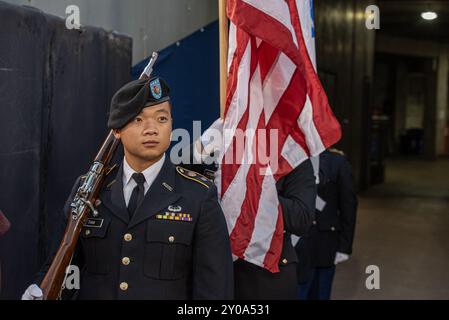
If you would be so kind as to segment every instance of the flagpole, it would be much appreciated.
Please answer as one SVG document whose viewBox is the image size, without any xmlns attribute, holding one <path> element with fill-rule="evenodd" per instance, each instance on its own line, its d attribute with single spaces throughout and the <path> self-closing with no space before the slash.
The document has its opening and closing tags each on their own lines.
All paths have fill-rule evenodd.
<svg viewBox="0 0 449 320">
<path fill-rule="evenodd" d="M 220 53 L 219 57 L 220 63 L 220 117 L 224 119 L 224 114 L 226 102 L 226 96 L 227 74 L 227 66 L 228 44 L 229 39 L 228 32 L 228 19 L 226 13 L 226 0 L 219 0 L 219 47 Z"/>
</svg>

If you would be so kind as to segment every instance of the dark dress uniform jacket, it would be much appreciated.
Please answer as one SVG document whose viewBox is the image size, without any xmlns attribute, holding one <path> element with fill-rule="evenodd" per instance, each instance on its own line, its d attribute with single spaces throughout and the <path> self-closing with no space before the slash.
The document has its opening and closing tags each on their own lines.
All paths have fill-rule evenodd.
<svg viewBox="0 0 449 320">
<path fill-rule="evenodd" d="M 101 203 L 98 208 L 99 216 L 95 218 L 90 216 L 81 233 L 73 264 L 80 266 L 81 272 L 80 290 L 74 296 L 79 299 L 233 299 L 233 275 L 231 249 L 225 220 L 220 206 L 217 201 L 216 188 L 211 182 L 196 173 L 174 166 L 167 158 L 160 172 L 146 194 L 144 200 L 130 219 L 124 200 L 122 180 L 123 169 L 121 165 L 116 174 L 110 174 L 100 196 Z M 190 217 L 192 221 L 172 220 L 162 219 L 165 213 L 171 214 L 174 210 L 185 217 Z M 72 192 L 76 191 L 77 182 Z"/>
<path fill-rule="evenodd" d="M 338 153 L 327 150 L 320 155 L 320 169 L 319 174 L 320 182 L 318 186 L 318 194 L 326 203 L 322 212 L 316 210 L 316 218 L 307 236 L 300 239 L 296 247 L 299 259 L 298 277 L 300 282 L 304 282 L 309 279 L 313 268 L 318 267 L 332 267 L 334 263 L 336 252 L 351 254 L 356 220 L 357 202 L 357 198 L 353 186 L 353 179 L 351 167 L 346 157 Z"/>
</svg>

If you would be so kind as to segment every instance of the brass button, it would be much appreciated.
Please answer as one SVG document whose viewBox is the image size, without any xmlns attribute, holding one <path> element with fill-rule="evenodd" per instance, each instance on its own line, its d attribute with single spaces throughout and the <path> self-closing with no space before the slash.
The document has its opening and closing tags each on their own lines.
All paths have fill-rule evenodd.
<svg viewBox="0 0 449 320">
<path fill-rule="evenodd" d="M 129 257 L 126 257 L 122 258 L 122 264 L 125 265 L 129 265 L 130 262 L 130 258 Z"/>
<path fill-rule="evenodd" d="M 173 243 L 175 239 L 174 236 L 170 236 L 168 239 L 170 243 Z"/>
<path fill-rule="evenodd" d="M 335 231 L 335 227 L 332 226 L 331 229 L 331 231 Z"/>
<path fill-rule="evenodd" d="M 86 229 L 85 231 L 85 235 L 87 236 L 91 234 L 91 230 L 90 229 Z"/>
<path fill-rule="evenodd" d="M 128 283 L 124 282 L 121 282 L 120 284 L 120 288 L 122 291 L 126 291 L 128 288 Z"/>
<path fill-rule="evenodd" d="M 132 235 L 129 233 L 128 233 L 124 235 L 124 240 L 128 242 L 132 240 Z"/>
<path fill-rule="evenodd" d="M 312 224 L 315 225 L 317 224 L 316 220 L 313 220 Z"/>
<path fill-rule="evenodd" d="M 283 264 L 287 264 L 288 262 L 288 260 L 284 258 L 282 261 Z"/>
</svg>

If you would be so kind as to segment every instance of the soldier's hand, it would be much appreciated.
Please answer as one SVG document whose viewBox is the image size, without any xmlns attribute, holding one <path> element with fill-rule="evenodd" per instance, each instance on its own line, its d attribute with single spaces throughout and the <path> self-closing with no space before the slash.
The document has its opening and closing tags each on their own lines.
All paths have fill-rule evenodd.
<svg viewBox="0 0 449 320">
<path fill-rule="evenodd" d="M 223 125 L 224 123 L 222 118 L 218 118 L 201 136 L 201 142 L 203 146 L 205 154 L 209 155 L 214 152 L 221 150 L 222 146 Z"/>
<path fill-rule="evenodd" d="M 31 284 L 26 290 L 22 296 L 21 300 L 43 300 L 43 293 L 41 289 L 38 285 L 34 284 Z"/>
<path fill-rule="evenodd" d="M 334 263 L 336 266 L 339 263 L 349 260 L 349 255 L 344 253 L 337 252 L 336 255 Z"/>
</svg>

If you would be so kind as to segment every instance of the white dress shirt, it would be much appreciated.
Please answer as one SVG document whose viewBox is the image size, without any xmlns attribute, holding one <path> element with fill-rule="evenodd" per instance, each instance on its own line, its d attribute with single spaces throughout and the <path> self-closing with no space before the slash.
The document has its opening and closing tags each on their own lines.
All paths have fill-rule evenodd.
<svg viewBox="0 0 449 320">
<path fill-rule="evenodd" d="M 131 176 L 136 172 L 130 166 L 124 157 L 123 164 L 123 192 L 126 206 L 128 206 L 129 201 L 133 191 L 137 184 Z M 165 153 L 161 159 L 143 171 L 141 173 L 145 176 L 144 189 L 144 193 L 146 194 L 152 184 L 159 173 L 162 167 L 165 160 Z"/>
</svg>

